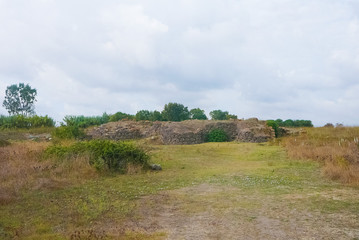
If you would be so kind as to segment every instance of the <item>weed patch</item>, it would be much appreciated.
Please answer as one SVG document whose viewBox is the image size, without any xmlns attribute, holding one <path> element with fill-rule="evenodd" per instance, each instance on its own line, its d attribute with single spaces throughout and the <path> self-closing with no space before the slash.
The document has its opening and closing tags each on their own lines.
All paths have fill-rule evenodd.
<svg viewBox="0 0 359 240">
<path fill-rule="evenodd" d="M 307 128 L 305 133 L 298 136 L 287 137 L 282 139 L 281 143 L 286 149 L 290 157 L 297 159 L 309 159 L 317 161 L 322 165 L 322 172 L 328 177 L 333 180 L 337 180 L 347 184 L 359 185 L 359 147 L 358 143 L 359 131 L 359 127 L 345 128 L 344 127 L 338 128 L 332 128 L 324 127 L 322 128 Z"/>
<path fill-rule="evenodd" d="M 106 140 L 90 140 L 92 141 L 77 142 L 69 146 L 55 145 L 48 147 L 45 152 L 45 157 L 55 157 L 59 159 L 68 158 L 66 159 L 77 157 L 83 155 L 89 156 L 89 163 L 98 170 L 103 170 L 108 169 L 122 173 L 126 172 L 130 164 L 140 166 L 147 169 L 148 165 L 149 155 L 143 150 L 131 142 L 117 142 Z"/>
<path fill-rule="evenodd" d="M 207 142 L 226 142 L 230 139 L 229 138 L 227 134 L 224 130 L 220 129 L 214 129 L 210 131 L 207 136 L 206 139 Z"/>
</svg>

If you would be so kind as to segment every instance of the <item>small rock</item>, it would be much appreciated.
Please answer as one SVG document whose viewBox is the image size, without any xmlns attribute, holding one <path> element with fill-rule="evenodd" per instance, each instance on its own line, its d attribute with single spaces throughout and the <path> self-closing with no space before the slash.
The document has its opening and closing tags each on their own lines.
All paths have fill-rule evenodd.
<svg viewBox="0 0 359 240">
<path fill-rule="evenodd" d="M 161 165 L 157 164 L 152 164 L 151 167 L 152 170 L 158 171 L 162 170 L 162 169 Z"/>
</svg>

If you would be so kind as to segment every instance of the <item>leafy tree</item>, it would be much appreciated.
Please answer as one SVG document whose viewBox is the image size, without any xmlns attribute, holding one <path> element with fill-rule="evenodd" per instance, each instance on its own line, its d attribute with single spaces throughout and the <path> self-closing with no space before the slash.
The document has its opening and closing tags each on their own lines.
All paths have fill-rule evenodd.
<svg viewBox="0 0 359 240">
<path fill-rule="evenodd" d="M 156 111 L 151 112 L 150 119 L 148 120 L 153 121 L 162 121 L 162 116 L 161 112 L 154 110 Z"/>
<path fill-rule="evenodd" d="M 227 120 L 232 119 L 238 119 L 237 115 L 231 114 L 227 114 L 226 117 Z"/>
<path fill-rule="evenodd" d="M 84 115 L 76 116 L 68 115 L 64 117 L 63 122 L 64 122 L 66 126 L 77 126 L 81 128 L 86 128 L 90 126 L 94 126 L 103 124 L 109 122 L 110 117 L 107 113 L 103 113 L 103 115 L 101 116 L 82 116 Z"/>
<path fill-rule="evenodd" d="M 36 100 L 35 98 L 37 94 L 37 90 L 36 89 L 32 89 L 28 84 L 26 85 L 23 83 L 19 83 L 19 85 L 15 84 L 12 85 L 7 87 L 5 94 L 5 99 L 3 102 L 3 106 L 6 108 L 10 115 L 22 115 L 27 116 L 32 115 L 35 113 L 34 108 L 34 103 Z"/>
<path fill-rule="evenodd" d="M 110 116 L 109 121 L 111 122 L 115 122 L 121 120 L 126 119 L 130 120 L 135 119 L 135 116 L 128 114 L 120 112 L 118 112 Z"/>
<path fill-rule="evenodd" d="M 144 120 L 155 121 L 160 121 L 162 120 L 162 116 L 160 112 L 158 111 L 151 111 L 145 110 L 141 110 L 136 113 L 135 118 L 138 121 Z"/>
<path fill-rule="evenodd" d="M 151 114 L 151 112 L 147 110 L 141 110 L 137 112 L 135 116 L 135 117 L 137 121 L 146 120 L 150 120 Z"/>
<path fill-rule="evenodd" d="M 288 119 L 283 122 L 283 126 L 288 127 L 294 127 L 294 121 L 292 119 Z"/>
<path fill-rule="evenodd" d="M 207 117 L 204 112 L 206 111 L 199 109 L 201 108 L 194 108 L 196 109 L 191 109 L 190 112 L 190 118 L 193 119 L 203 120 L 207 120 Z"/>
<path fill-rule="evenodd" d="M 163 120 L 172 121 L 180 121 L 187 120 L 190 118 L 190 114 L 188 110 L 188 107 L 184 107 L 184 105 L 176 103 L 170 103 L 166 104 L 163 111 L 162 112 L 162 116 Z"/>
<path fill-rule="evenodd" d="M 227 115 L 229 115 L 228 111 L 216 110 L 214 110 L 210 112 L 211 119 L 214 120 L 225 120 L 227 119 Z"/>
<path fill-rule="evenodd" d="M 313 127 L 313 125 L 311 121 L 309 120 L 296 120 L 288 119 L 284 121 L 281 119 L 277 119 L 275 120 L 271 120 L 269 121 L 274 121 L 278 126 L 279 127 Z M 272 122 L 271 124 L 273 124 Z"/>
</svg>

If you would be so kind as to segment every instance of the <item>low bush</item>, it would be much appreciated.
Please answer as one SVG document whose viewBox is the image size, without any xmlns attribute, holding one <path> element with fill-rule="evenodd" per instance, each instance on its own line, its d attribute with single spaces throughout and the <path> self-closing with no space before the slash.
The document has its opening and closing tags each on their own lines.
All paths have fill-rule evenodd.
<svg viewBox="0 0 359 240">
<path fill-rule="evenodd" d="M 229 140 L 229 138 L 227 134 L 224 130 L 220 129 L 213 129 L 207 134 L 206 139 L 207 142 L 225 142 Z"/>
<path fill-rule="evenodd" d="M 45 151 L 45 157 L 54 157 L 62 159 L 76 157 L 80 155 L 89 155 L 89 163 L 98 170 L 103 170 L 107 169 L 118 172 L 123 173 L 127 172 L 127 166 L 132 165 L 140 166 L 147 169 L 148 165 L 149 155 L 141 148 L 130 142 L 118 142 L 107 140 L 89 140 L 91 141 L 78 142 L 69 146 L 55 145 L 48 147 Z"/>
<path fill-rule="evenodd" d="M 84 131 L 80 128 L 77 126 L 62 126 L 55 128 L 51 135 L 52 135 L 52 137 L 60 139 L 79 139 L 84 137 L 85 135 Z"/>
<path fill-rule="evenodd" d="M 76 126 L 82 128 L 87 128 L 87 127 L 100 125 L 109 122 L 110 117 L 111 116 L 104 112 L 102 116 L 92 116 L 86 117 L 88 116 L 70 116 L 72 115 L 65 116 L 65 118 L 63 120 L 66 126 Z"/>
<path fill-rule="evenodd" d="M 279 126 L 277 122 L 273 120 L 269 120 L 266 122 L 267 126 L 272 127 L 273 131 L 274 129 L 275 135 L 276 138 L 279 137 L 280 133 L 279 135 Z"/>
</svg>

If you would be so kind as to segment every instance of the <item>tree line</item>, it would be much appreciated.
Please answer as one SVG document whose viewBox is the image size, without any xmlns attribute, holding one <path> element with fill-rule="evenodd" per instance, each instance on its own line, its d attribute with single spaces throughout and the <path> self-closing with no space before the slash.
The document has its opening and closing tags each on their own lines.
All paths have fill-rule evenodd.
<svg viewBox="0 0 359 240">
<path fill-rule="evenodd" d="M 102 116 L 92 116 L 88 117 L 84 116 L 65 116 L 61 125 L 64 126 L 74 126 L 83 128 L 126 119 L 128 120 L 145 121 L 168 121 L 201 120 L 209 120 L 204 110 L 197 108 L 190 109 L 182 104 L 170 102 L 164 106 L 162 111 L 141 110 L 133 115 L 121 112 L 117 112 L 114 114 L 103 113 Z M 47 116 L 39 116 L 35 115 L 35 106 L 37 91 L 36 89 L 27 84 L 21 83 L 8 86 L 5 92 L 5 98 L 2 105 L 7 109 L 9 116 L 0 115 L 0 128 L 16 128 L 47 127 L 55 127 L 55 121 L 51 118 Z M 278 127 L 313 127 L 311 120 L 294 120 L 288 119 L 284 121 L 280 119 L 275 120 L 268 120 L 266 123 L 278 132 Z M 219 110 L 214 110 L 209 113 L 211 120 L 221 120 L 238 119 L 237 115 L 231 114 L 227 111 L 223 111 L 218 109 Z"/>
<path fill-rule="evenodd" d="M 205 111 L 199 108 L 195 108 L 190 110 L 182 104 L 178 103 L 167 103 L 162 111 L 157 111 L 141 110 L 133 115 L 121 112 L 118 112 L 114 114 L 109 114 L 105 113 L 101 116 L 94 116 L 90 117 L 80 116 L 65 116 L 64 120 L 64 125 L 69 126 L 78 126 L 82 128 L 85 128 L 90 126 L 99 125 L 109 122 L 114 122 L 122 120 L 147 121 L 176 121 L 176 122 L 188 120 L 209 120 L 205 113 Z M 237 116 L 233 114 L 229 114 L 228 111 L 215 110 L 210 112 L 210 116 L 212 120 L 222 120 L 237 119 Z"/>
</svg>

